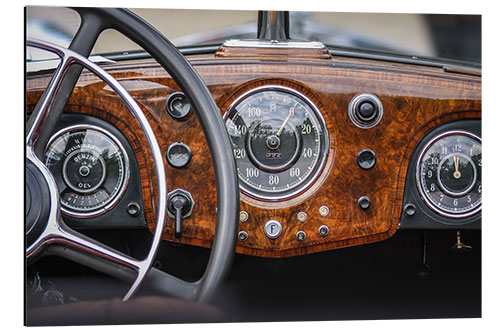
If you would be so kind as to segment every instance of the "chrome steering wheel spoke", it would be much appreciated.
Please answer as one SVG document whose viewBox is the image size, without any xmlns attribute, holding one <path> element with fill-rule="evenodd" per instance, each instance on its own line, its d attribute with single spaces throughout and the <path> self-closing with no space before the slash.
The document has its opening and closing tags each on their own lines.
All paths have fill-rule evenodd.
<svg viewBox="0 0 500 333">
<path fill-rule="evenodd" d="M 50 225 L 43 234 L 41 242 L 44 245 L 48 245 L 54 243 L 60 244 L 100 257 L 100 258 L 126 266 L 138 271 L 143 267 L 144 261 L 140 261 L 123 254 L 86 236 L 77 232 L 66 225 L 60 217 L 53 221 L 49 221 Z"/>
<path fill-rule="evenodd" d="M 32 149 L 37 141 L 47 119 L 49 114 L 51 104 L 64 78 L 64 75 L 69 68 L 68 59 L 62 52 L 58 52 L 59 50 L 55 49 L 54 52 L 59 56 L 61 60 L 48 86 L 41 97 L 27 124 L 26 145 Z M 37 157 L 41 158 L 43 157 L 39 156 Z"/>
</svg>

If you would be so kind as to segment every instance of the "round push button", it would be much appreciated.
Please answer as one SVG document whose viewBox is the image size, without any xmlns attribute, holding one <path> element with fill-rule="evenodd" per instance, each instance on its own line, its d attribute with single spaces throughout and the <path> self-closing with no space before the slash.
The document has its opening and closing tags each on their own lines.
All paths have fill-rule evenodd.
<svg viewBox="0 0 500 333">
<path fill-rule="evenodd" d="M 189 101 L 185 95 L 181 92 L 176 92 L 169 96 L 166 107 L 168 112 L 173 118 L 180 119 L 188 115 L 191 109 L 191 105 Z"/>
<path fill-rule="evenodd" d="M 128 214 L 132 216 L 138 216 L 140 213 L 140 208 L 141 208 L 139 204 L 135 202 L 132 202 L 128 204 L 127 209 Z"/>
<path fill-rule="evenodd" d="M 179 168 L 185 167 L 190 161 L 192 156 L 192 153 L 189 147 L 185 144 L 181 142 L 177 142 L 170 145 L 167 150 L 167 161 L 172 167 Z"/>
<path fill-rule="evenodd" d="M 306 239 L 306 233 L 303 231 L 298 231 L 296 235 L 296 238 L 297 240 L 302 242 L 303 241 Z"/>
<path fill-rule="evenodd" d="M 246 241 L 248 238 L 248 233 L 245 231 L 241 231 L 238 233 L 238 237 L 240 241 Z"/>
<path fill-rule="evenodd" d="M 302 211 L 297 214 L 297 219 L 298 221 L 303 223 L 304 222 L 307 220 L 307 214 L 304 212 Z"/>
<path fill-rule="evenodd" d="M 318 230 L 319 234 L 323 237 L 326 237 L 327 236 L 329 232 L 329 228 L 326 225 L 322 225 Z"/>
<path fill-rule="evenodd" d="M 377 110 L 373 103 L 369 101 L 365 101 L 361 103 L 360 103 L 357 109 L 356 110 L 357 115 L 359 119 L 365 122 L 369 122 L 373 120 L 377 115 Z"/>
<path fill-rule="evenodd" d="M 363 149 L 365 150 L 360 151 L 357 156 L 357 162 L 359 166 L 360 167 L 365 170 L 371 169 L 376 163 L 376 156 L 374 152 L 372 150 L 368 149 Z"/>
<path fill-rule="evenodd" d="M 365 196 L 361 196 L 358 201 L 359 207 L 365 210 L 369 208 L 371 203 L 369 198 Z"/>
<path fill-rule="evenodd" d="M 271 220 L 266 223 L 264 227 L 264 231 L 267 237 L 271 239 L 275 239 L 279 237 L 281 235 L 282 231 L 282 227 L 280 223 L 275 220 Z"/>
<path fill-rule="evenodd" d="M 410 203 L 406 205 L 405 204 L 404 210 L 406 215 L 410 217 L 415 215 L 416 211 L 416 206 Z"/>
<path fill-rule="evenodd" d="M 247 221 L 249 216 L 247 212 L 245 211 L 240 211 L 239 218 L 240 222 L 245 222 Z"/>
</svg>

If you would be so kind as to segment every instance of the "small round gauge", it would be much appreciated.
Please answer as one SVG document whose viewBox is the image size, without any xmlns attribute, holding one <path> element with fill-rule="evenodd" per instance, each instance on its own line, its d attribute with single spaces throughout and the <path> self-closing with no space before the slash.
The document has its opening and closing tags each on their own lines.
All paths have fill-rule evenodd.
<svg viewBox="0 0 500 333">
<path fill-rule="evenodd" d="M 482 190 L 481 179 L 481 138 L 471 133 L 463 131 L 450 131 L 436 137 L 427 144 L 419 158 L 417 166 L 417 180 L 420 193 L 427 205 L 433 210 L 443 216 L 454 218 L 462 218 L 470 216 L 478 212 L 481 208 L 481 194 Z"/>
<path fill-rule="evenodd" d="M 124 149 L 118 140 L 106 130 L 92 125 L 80 125 L 66 128 L 55 134 L 50 140 L 45 153 L 45 163 L 54 176 L 60 193 L 60 200 L 62 207 L 62 211 L 68 215 L 79 217 L 97 216 L 112 208 L 124 192 L 129 178 L 129 161 Z"/>
<path fill-rule="evenodd" d="M 286 199 L 306 189 L 312 182 L 321 170 L 326 158 L 328 138 L 325 122 L 316 106 L 304 95 L 290 88 L 279 86 L 264 86 L 249 91 L 238 98 L 229 108 L 225 116 L 226 124 L 233 146 L 241 188 L 248 194 L 257 198 L 276 200 Z"/>
</svg>

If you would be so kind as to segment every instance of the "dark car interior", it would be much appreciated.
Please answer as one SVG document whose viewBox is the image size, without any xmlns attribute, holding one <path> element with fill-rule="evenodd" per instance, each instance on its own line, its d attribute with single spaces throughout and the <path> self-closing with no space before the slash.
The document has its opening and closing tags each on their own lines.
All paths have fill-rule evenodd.
<svg viewBox="0 0 500 333">
<path fill-rule="evenodd" d="M 27 36 L 25 50 L 45 50 L 58 60 L 57 67 L 28 70 L 48 61 L 27 60 L 25 91 L 26 136 L 25 154 L 26 298 L 25 326 L 175 323 L 254 322 L 451 318 L 478 318 L 482 316 L 481 153 L 482 82 L 481 73 L 481 17 L 477 15 L 424 15 L 437 54 L 431 57 L 370 49 L 370 43 L 354 40 L 366 49 L 328 46 L 319 41 L 293 38 L 296 15 L 285 11 L 258 11 L 253 38 L 228 38 L 224 42 L 178 47 L 131 9 L 74 7 L 82 22 L 68 47 Z M 111 28 L 143 48 L 137 52 L 119 52 L 99 55 L 107 61 L 89 61 L 100 33 Z M 447 43 L 453 34 L 463 36 L 453 44 Z"/>
</svg>

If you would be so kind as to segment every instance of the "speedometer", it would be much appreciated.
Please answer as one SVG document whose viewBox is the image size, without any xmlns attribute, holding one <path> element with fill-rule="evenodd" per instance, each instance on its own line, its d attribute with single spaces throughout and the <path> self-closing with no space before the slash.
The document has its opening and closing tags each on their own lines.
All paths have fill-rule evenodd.
<svg viewBox="0 0 500 333">
<path fill-rule="evenodd" d="M 324 120 L 316 106 L 304 95 L 290 88 L 279 86 L 264 86 L 249 91 L 235 100 L 226 113 L 226 126 L 232 142 L 234 156 L 236 160 L 240 186 L 244 192 L 254 197 L 273 200 L 286 199 L 303 191 L 309 186 L 321 170 L 326 159 L 328 136 Z"/>
</svg>

